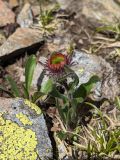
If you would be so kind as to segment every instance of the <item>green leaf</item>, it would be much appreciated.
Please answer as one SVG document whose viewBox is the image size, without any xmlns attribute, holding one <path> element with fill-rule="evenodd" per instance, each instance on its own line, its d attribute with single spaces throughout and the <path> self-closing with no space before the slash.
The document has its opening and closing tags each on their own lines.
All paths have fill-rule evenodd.
<svg viewBox="0 0 120 160">
<path fill-rule="evenodd" d="M 87 147 L 87 152 L 89 158 L 91 155 L 91 143 L 89 139 Z"/>
<path fill-rule="evenodd" d="M 66 73 L 71 73 L 71 76 L 73 80 L 74 81 L 69 84 L 70 89 L 72 89 L 79 84 L 79 78 L 75 72 L 70 68 L 67 66 L 65 66 L 65 69 Z"/>
<path fill-rule="evenodd" d="M 10 96 L 10 97 L 14 98 L 15 96 L 9 91 L 4 87 L 0 85 L 0 90 L 4 92 Z"/>
<path fill-rule="evenodd" d="M 47 82 L 46 82 L 41 86 L 41 90 L 40 91 L 45 94 L 47 95 L 47 94 L 51 92 L 53 87 L 53 83 L 51 79 L 48 79 Z"/>
<path fill-rule="evenodd" d="M 87 97 L 86 96 L 90 93 L 92 88 L 93 88 L 93 85 L 99 81 L 99 77 L 97 76 L 92 76 L 88 82 L 84 84 L 81 84 L 75 91 L 73 95 L 74 98 L 77 98 L 82 97 L 83 99 Z"/>
<path fill-rule="evenodd" d="M 107 31 L 116 32 L 115 26 L 104 26 L 96 28 L 96 31 L 99 32 L 103 32 Z"/>
<path fill-rule="evenodd" d="M 86 89 L 88 95 L 90 93 L 92 88 L 93 88 L 93 85 L 99 81 L 100 81 L 99 77 L 95 75 L 91 77 L 89 81 L 85 84 L 84 85 L 84 86 Z"/>
<path fill-rule="evenodd" d="M 37 85 L 38 91 L 40 91 L 43 80 L 46 73 L 46 70 L 44 68 L 40 75 L 38 80 Z"/>
<path fill-rule="evenodd" d="M 117 96 L 115 100 L 116 105 L 119 111 L 120 109 L 120 98 Z"/>
<path fill-rule="evenodd" d="M 64 123 L 65 125 L 67 121 L 68 107 L 68 106 L 57 106 L 58 110 L 62 120 Z"/>
<path fill-rule="evenodd" d="M 110 135 L 109 134 L 110 137 L 107 143 L 106 148 L 106 154 L 108 151 L 108 153 L 113 150 L 114 150 L 115 145 L 116 143 L 114 139 L 114 136 L 111 134 L 114 134 L 114 132 L 109 133 Z"/>
<path fill-rule="evenodd" d="M 68 123 L 73 122 L 74 116 L 75 115 L 74 108 L 72 107 L 70 108 L 69 109 L 67 115 L 67 123 L 66 121 L 67 125 L 68 127 L 69 125 L 70 124 Z M 72 127 L 73 127 L 73 126 L 72 125 Z"/>
<path fill-rule="evenodd" d="M 73 94 L 73 98 L 80 98 L 80 97 L 84 99 L 86 98 L 87 94 L 87 92 L 83 84 L 81 85 L 77 88 Z"/>
<path fill-rule="evenodd" d="M 81 103 L 85 100 L 81 97 L 77 98 L 73 98 L 73 101 L 76 105 Z"/>
<path fill-rule="evenodd" d="M 34 72 L 36 65 L 36 57 L 33 55 L 31 55 L 26 62 L 25 69 L 25 86 L 27 90 L 28 94 L 29 93 L 32 82 Z"/>
<path fill-rule="evenodd" d="M 59 98 L 63 100 L 65 104 L 68 100 L 69 99 L 58 91 L 55 85 L 53 85 L 53 88 L 50 94 L 51 96 L 55 98 Z"/>
<path fill-rule="evenodd" d="M 66 139 L 67 135 L 67 133 L 63 131 L 59 131 L 58 133 L 57 131 L 57 136 L 61 139 L 59 140 L 63 140 Z"/>
<path fill-rule="evenodd" d="M 75 99 L 72 99 L 71 104 L 71 108 L 69 110 L 71 119 L 70 119 L 73 123 L 77 125 L 77 116 L 78 112 L 77 111 L 78 106 L 77 103 L 78 105 L 77 100 L 75 103 Z"/>
<path fill-rule="evenodd" d="M 25 86 L 23 85 L 22 85 L 24 93 L 24 98 L 29 99 L 29 94 Z"/>
<path fill-rule="evenodd" d="M 59 99 L 56 98 L 56 108 L 58 108 L 58 111 L 61 118 L 64 124 L 66 124 L 66 120 L 68 111 L 68 106 L 64 105 L 65 106 L 62 105 L 61 107 L 61 102 L 60 104 Z"/>
<path fill-rule="evenodd" d="M 20 97 L 20 92 L 15 81 L 11 78 L 13 77 L 7 76 L 6 79 L 9 83 L 11 87 L 11 90 L 14 96 L 16 97 Z"/>
<path fill-rule="evenodd" d="M 38 91 L 34 93 L 32 97 L 32 102 L 35 103 L 36 103 L 37 100 L 41 98 L 41 97 L 45 95 L 45 94 L 39 91 Z"/>
</svg>

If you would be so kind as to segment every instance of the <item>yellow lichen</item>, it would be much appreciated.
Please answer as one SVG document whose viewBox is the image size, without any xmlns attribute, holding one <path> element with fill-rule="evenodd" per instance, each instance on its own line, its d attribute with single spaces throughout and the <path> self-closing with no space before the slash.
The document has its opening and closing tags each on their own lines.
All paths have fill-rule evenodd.
<svg viewBox="0 0 120 160">
<path fill-rule="evenodd" d="M 0 125 L 4 125 L 5 123 L 4 118 L 3 120 L 2 115 L 0 115 Z"/>
<path fill-rule="evenodd" d="M 22 113 L 18 113 L 20 114 L 16 114 L 16 116 L 20 121 L 21 123 L 22 121 L 23 125 L 32 125 L 32 123 L 26 115 Z"/>
<path fill-rule="evenodd" d="M 35 104 L 31 102 L 27 99 L 24 100 L 25 105 L 29 106 L 30 108 L 34 110 L 37 114 L 41 114 L 41 109 Z"/>
<path fill-rule="evenodd" d="M 18 124 L 13 122 L 10 120 L 5 120 L 1 115 L 0 117 L 0 122 L 3 122 L 1 123 L 0 124 L 0 160 L 36 160 L 37 158 L 37 154 L 35 150 L 36 150 L 37 142 L 36 134 L 30 129 L 24 129 L 24 128 L 19 126 Z"/>
</svg>

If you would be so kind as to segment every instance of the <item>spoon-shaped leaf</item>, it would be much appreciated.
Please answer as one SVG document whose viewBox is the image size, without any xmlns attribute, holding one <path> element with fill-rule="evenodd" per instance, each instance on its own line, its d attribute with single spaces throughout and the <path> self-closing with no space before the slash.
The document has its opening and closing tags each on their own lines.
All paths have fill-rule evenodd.
<svg viewBox="0 0 120 160">
<path fill-rule="evenodd" d="M 92 88 L 94 87 L 92 86 L 100 80 L 98 76 L 94 75 L 95 76 L 92 76 L 88 82 L 80 85 L 75 91 L 73 95 L 74 98 L 77 98 L 82 97 L 83 99 L 90 93 Z"/>
<path fill-rule="evenodd" d="M 31 55 L 26 62 L 25 69 L 25 86 L 28 93 L 29 93 L 32 82 L 34 72 L 36 65 L 36 57 L 33 55 Z"/>
<path fill-rule="evenodd" d="M 46 82 L 41 86 L 41 90 L 40 91 L 45 94 L 47 94 L 51 92 L 53 87 L 53 83 L 51 79 L 48 79 L 47 82 Z"/>
</svg>

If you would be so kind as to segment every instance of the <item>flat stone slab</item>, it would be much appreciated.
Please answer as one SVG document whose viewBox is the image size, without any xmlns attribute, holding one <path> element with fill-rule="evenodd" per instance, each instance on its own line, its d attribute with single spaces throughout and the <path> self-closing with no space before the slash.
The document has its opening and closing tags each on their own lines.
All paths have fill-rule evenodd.
<svg viewBox="0 0 120 160">
<path fill-rule="evenodd" d="M 43 39 L 41 34 L 39 30 L 27 28 L 18 28 L 7 40 L 1 47 L 0 45 L 0 57 L 7 56 L 5 55 L 10 55 L 11 53 L 16 52 L 17 55 L 18 53 L 17 51 L 21 49 L 24 49 L 36 44 L 43 42 Z"/>
<path fill-rule="evenodd" d="M 51 142 L 49 138 L 47 129 L 43 115 L 39 107 L 31 103 L 27 100 L 21 99 L 16 99 L 0 98 L 0 159 L 3 160 L 8 160 L 6 159 L 13 160 L 36 160 L 38 159 L 45 160 L 48 158 L 52 158 L 52 149 Z"/>
<path fill-rule="evenodd" d="M 8 6 L 1 0 L 0 1 L 0 27 L 2 27 L 8 24 L 16 22 L 15 21 L 15 15 L 9 7 L 8 9 Z"/>
</svg>

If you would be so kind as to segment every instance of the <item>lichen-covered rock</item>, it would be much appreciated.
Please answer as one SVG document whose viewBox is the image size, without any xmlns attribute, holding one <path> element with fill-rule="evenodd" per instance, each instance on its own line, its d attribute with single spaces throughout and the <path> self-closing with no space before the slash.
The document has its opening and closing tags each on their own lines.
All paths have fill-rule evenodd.
<svg viewBox="0 0 120 160">
<path fill-rule="evenodd" d="M 49 140 L 47 129 L 44 118 L 39 107 L 27 100 L 16 98 L 18 99 L 14 99 L 0 98 L 0 160 L 8 160 L 6 159 L 13 160 L 23 160 L 21 159 L 28 160 L 36 160 L 40 158 L 41 160 L 45 160 L 48 158 L 52 158 L 52 149 L 50 139 Z"/>
<path fill-rule="evenodd" d="M 43 39 L 40 31 L 35 29 L 25 28 L 18 28 L 7 40 L 1 47 L 0 45 L 0 57 L 6 56 L 12 54 L 12 53 L 16 53 L 18 55 L 20 52 L 21 54 L 20 50 L 24 50 L 26 51 L 29 47 L 33 48 L 32 47 L 37 44 L 41 44 L 43 41 Z"/>
</svg>

